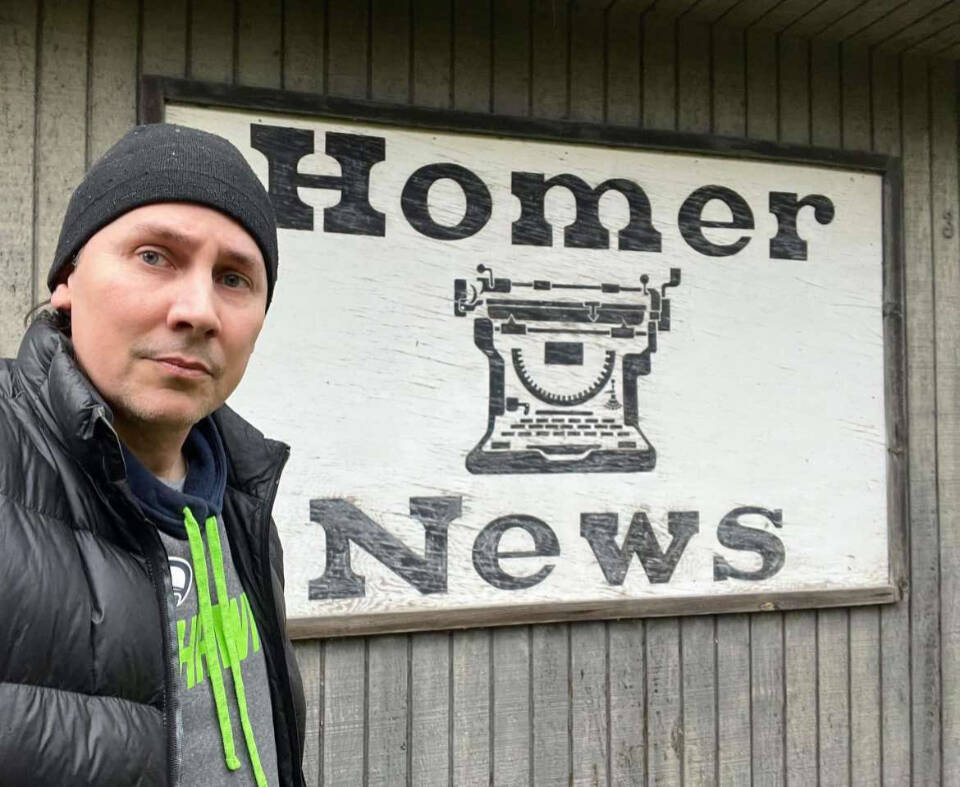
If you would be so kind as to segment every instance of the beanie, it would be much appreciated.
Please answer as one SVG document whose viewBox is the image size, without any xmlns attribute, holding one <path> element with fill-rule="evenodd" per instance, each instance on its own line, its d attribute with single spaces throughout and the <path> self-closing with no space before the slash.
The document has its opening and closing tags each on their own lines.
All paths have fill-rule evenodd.
<svg viewBox="0 0 960 787">
<path fill-rule="evenodd" d="M 92 235 L 126 212 L 144 205 L 161 202 L 190 202 L 210 207 L 237 220 L 258 244 L 266 266 L 268 308 L 272 298 L 278 267 L 276 217 L 266 190 L 238 149 L 220 136 L 193 128 L 169 124 L 152 124 L 135 127 L 126 134 L 92 166 L 72 195 L 66 211 L 53 263 L 48 275 L 48 287 L 52 293 L 62 272 Z"/>
</svg>

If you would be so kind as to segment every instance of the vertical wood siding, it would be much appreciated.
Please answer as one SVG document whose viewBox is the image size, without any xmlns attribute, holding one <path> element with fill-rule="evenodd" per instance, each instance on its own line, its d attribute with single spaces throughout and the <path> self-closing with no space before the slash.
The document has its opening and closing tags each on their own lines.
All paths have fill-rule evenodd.
<svg viewBox="0 0 960 787">
<path fill-rule="evenodd" d="M 876 23 L 861 16 L 879 3 L 834 2 L 681 2 L 566 0 L 288 0 L 272 3 L 247 0 L 0 0 L 0 354 L 15 353 L 24 311 L 46 293 L 44 281 L 66 199 L 85 167 L 134 121 L 140 72 L 533 117 L 574 119 L 875 151 L 903 156 L 910 483 L 908 555 L 911 584 L 902 603 L 887 607 L 553 625 L 297 643 L 308 701 L 305 771 L 310 785 L 398 784 L 443 785 L 959 784 L 960 778 L 960 288 L 955 65 L 919 54 L 939 49 L 952 58 L 959 53 L 942 29 L 957 20 L 936 2 L 913 24 L 918 4 L 887 3 L 892 15 Z M 822 30 L 845 42 L 805 39 Z"/>
</svg>

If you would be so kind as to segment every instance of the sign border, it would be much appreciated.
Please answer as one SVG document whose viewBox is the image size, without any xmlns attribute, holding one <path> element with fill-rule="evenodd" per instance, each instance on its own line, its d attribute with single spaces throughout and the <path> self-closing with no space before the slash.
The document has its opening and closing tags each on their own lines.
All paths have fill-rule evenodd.
<svg viewBox="0 0 960 787">
<path fill-rule="evenodd" d="M 237 86 L 142 74 L 139 87 L 138 123 L 163 122 L 167 102 L 333 118 L 385 125 L 648 150 L 804 164 L 869 172 L 882 175 L 884 389 L 887 455 L 888 582 L 882 585 L 851 588 L 628 599 L 593 602 L 548 602 L 520 605 L 291 618 L 286 624 L 289 637 L 296 639 L 587 620 L 787 610 L 895 603 L 902 598 L 907 581 L 908 424 L 905 407 L 905 353 L 903 284 L 902 169 L 900 157 L 750 139 L 561 120 L 551 120 L 384 103 L 274 89 Z"/>
</svg>

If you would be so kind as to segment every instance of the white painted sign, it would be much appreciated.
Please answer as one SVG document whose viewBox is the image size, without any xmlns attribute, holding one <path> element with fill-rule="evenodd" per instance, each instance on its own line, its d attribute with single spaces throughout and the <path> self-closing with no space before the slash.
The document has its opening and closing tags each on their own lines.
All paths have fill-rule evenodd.
<svg viewBox="0 0 960 787">
<path fill-rule="evenodd" d="M 889 585 L 882 300 L 882 175 L 837 168 L 425 130 L 338 120 L 167 104 L 166 119 L 218 132 L 237 145 L 272 192 L 280 220 L 280 270 L 276 295 L 247 375 L 230 404 L 265 432 L 293 446 L 274 512 L 285 548 L 288 613 L 294 618 L 339 618 L 363 627 L 364 616 L 387 614 L 397 628 L 418 627 L 417 616 L 446 610 L 437 620 L 456 626 L 459 613 L 489 607 L 491 620 L 516 620 L 545 605 L 594 605 L 609 617 L 623 600 L 699 599 L 696 610 L 731 608 L 729 596 L 879 588 Z"/>
</svg>

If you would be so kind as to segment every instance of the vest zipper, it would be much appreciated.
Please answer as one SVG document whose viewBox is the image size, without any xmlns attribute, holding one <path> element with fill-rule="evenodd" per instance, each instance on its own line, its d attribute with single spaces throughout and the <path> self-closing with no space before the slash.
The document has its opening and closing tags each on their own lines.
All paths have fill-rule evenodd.
<svg viewBox="0 0 960 787">
<path fill-rule="evenodd" d="M 169 568 L 160 561 L 160 555 L 167 555 L 156 527 L 144 515 L 127 482 L 123 480 L 113 484 L 120 492 L 124 501 L 141 521 L 143 527 L 136 528 L 136 536 L 144 556 L 147 572 L 155 590 L 162 623 L 161 632 L 164 654 L 164 725 L 167 741 L 167 774 L 170 787 L 180 787 L 181 742 L 177 723 L 179 698 L 176 688 L 177 676 L 178 653 L 170 630 L 172 590 Z M 97 416 L 116 442 L 114 446 L 119 453 L 120 440 L 114 428 L 101 411 Z"/>
<path fill-rule="evenodd" d="M 286 449 L 279 465 L 271 480 L 271 487 L 265 500 L 263 509 L 266 515 L 260 521 L 263 537 L 261 543 L 261 564 L 267 567 L 266 576 L 266 604 L 273 630 L 269 639 L 275 652 L 275 659 L 285 690 L 284 702 L 289 710 L 289 716 L 293 723 L 286 731 L 290 748 L 293 755 L 291 766 L 296 784 L 302 787 L 302 755 L 297 727 L 296 706 L 292 693 L 292 685 L 286 658 L 284 640 L 276 610 L 276 601 L 272 579 L 270 572 L 271 566 L 269 551 L 270 531 L 270 518 L 278 488 L 280 476 L 289 457 L 289 449 Z"/>
</svg>

